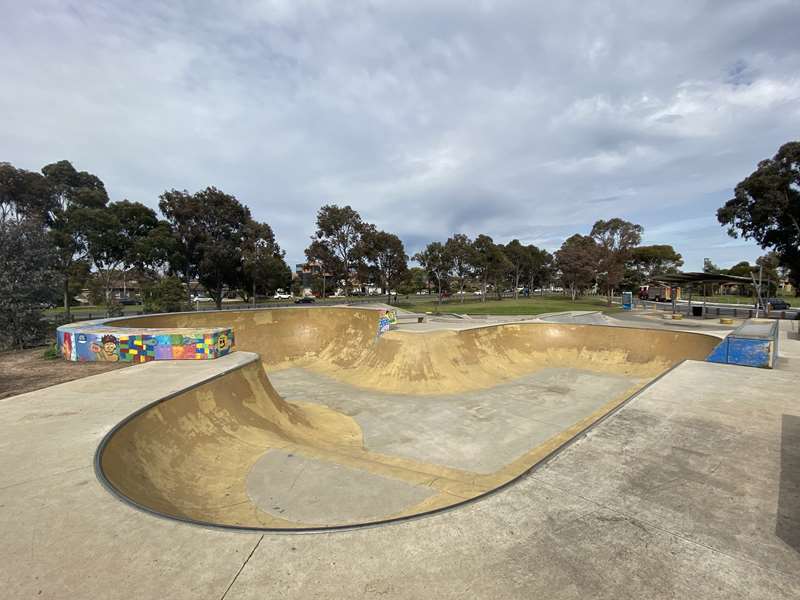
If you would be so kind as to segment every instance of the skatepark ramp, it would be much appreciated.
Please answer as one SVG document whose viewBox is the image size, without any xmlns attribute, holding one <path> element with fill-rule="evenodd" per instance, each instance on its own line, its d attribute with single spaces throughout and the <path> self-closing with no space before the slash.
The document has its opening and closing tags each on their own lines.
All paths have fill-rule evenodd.
<svg viewBox="0 0 800 600">
<path fill-rule="evenodd" d="M 232 327 L 238 351 L 217 361 L 238 361 L 230 371 L 163 399 L 130 416 L 107 435 L 97 452 L 97 472 L 109 489 L 135 506 L 167 517 L 208 525 L 248 529 L 319 530 L 398 520 L 446 508 L 477 498 L 515 479 L 683 359 L 703 360 L 720 340 L 702 334 L 589 325 L 526 322 L 488 326 L 456 331 L 392 332 L 376 336 L 379 314 L 366 308 L 289 308 L 157 315 L 114 320 L 114 325 L 142 327 Z"/>
</svg>

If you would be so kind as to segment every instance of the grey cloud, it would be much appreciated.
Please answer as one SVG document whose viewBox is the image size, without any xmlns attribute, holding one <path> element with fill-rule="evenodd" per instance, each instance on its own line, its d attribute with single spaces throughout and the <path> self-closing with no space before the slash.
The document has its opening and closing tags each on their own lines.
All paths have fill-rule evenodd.
<svg viewBox="0 0 800 600">
<path fill-rule="evenodd" d="M 660 4 L 629 2 L 310 2 L 272 0 L 257 2 L 88 3 L 32 2 L 11 4 L 0 27 L 0 64 L 7 84 L 0 88 L 0 158 L 31 169 L 64 157 L 102 176 L 114 198 L 127 197 L 154 205 L 163 189 L 217 186 L 237 195 L 259 218 L 271 222 L 292 263 L 302 258 L 318 206 L 331 202 L 351 204 L 380 227 L 401 234 L 413 254 L 426 240 L 444 239 L 455 232 L 487 233 L 502 242 L 515 237 L 553 249 L 572 232 L 587 233 L 595 219 L 622 215 L 645 225 L 645 240 L 674 244 L 687 258 L 687 268 L 699 268 L 710 247 L 716 262 L 757 256 L 761 250 L 746 242 L 734 247 L 713 216 L 734 185 L 800 127 L 800 57 L 795 40 L 800 18 L 800 4 L 786 0 Z M 692 219 L 706 219 L 698 229 L 687 230 L 679 224 Z"/>
</svg>

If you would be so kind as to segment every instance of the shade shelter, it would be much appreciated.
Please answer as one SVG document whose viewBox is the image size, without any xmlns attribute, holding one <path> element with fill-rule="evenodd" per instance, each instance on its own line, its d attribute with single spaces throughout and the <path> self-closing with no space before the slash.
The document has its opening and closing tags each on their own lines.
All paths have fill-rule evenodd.
<svg viewBox="0 0 800 600">
<path fill-rule="evenodd" d="M 753 278 L 729 275 L 700 272 L 691 272 L 689 273 L 680 273 L 659 275 L 655 280 L 658 284 L 669 286 L 671 293 L 673 315 L 676 311 L 676 299 L 675 289 L 679 287 L 689 287 L 688 310 L 691 314 L 692 298 L 693 289 L 697 286 L 702 286 L 703 290 L 703 315 L 706 311 L 706 285 L 711 284 L 752 284 L 758 286 Z"/>
</svg>

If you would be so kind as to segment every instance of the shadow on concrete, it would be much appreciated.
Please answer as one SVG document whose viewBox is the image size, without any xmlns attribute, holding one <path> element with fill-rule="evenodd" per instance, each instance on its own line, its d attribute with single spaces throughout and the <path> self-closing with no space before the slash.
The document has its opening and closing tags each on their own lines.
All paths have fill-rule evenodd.
<svg viewBox="0 0 800 600">
<path fill-rule="evenodd" d="M 782 420 L 781 453 L 781 464 L 776 526 L 776 535 L 796 551 L 800 552 L 800 416 L 790 415 L 783 415 Z"/>
</svg>

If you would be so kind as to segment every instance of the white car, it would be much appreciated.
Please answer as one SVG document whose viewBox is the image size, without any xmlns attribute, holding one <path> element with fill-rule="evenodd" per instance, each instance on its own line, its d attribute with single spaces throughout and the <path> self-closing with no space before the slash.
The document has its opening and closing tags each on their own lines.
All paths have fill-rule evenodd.
<svg viewBox="0 0 800 600">
<path fill-rule="evenodd" d="M 476 290 L 476 291 L 472 293 L 476 296 L 482 296 L 483 294 L 484 293 L 480 290 Z"/>
<path fill-rule="evenodd" d="M 212 302 L 213 300 L 212 298 L 205 296 L 199 295 L 195 295 L 193 296 L 192 297 L 192 301 L 195 302 Z"/>
<path fill-rule="evenodd" d="M 287 293 L 280 292 L 276 292 L 274 296 L 273 295 L 273 299 L 280 300 L 288 300 L 292 299 L 292 295 Z"/>
</svg>

